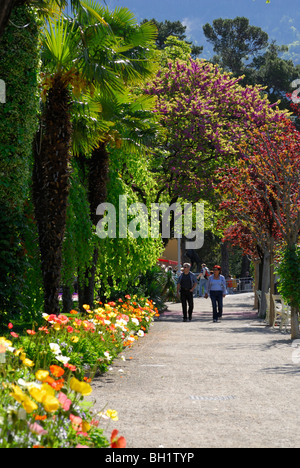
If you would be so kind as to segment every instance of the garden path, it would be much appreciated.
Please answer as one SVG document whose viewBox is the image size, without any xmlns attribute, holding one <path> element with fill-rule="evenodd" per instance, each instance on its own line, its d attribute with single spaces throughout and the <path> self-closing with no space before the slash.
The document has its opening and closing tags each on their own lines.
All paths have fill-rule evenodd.
<svg viewBox="0 0 300 468">
<path fill-rule="evenodd" d="M 222 324 L 213 324 L 210 301 L 200 298 L 195 300 L 195 310 L 192 322 L 182 323 L 180 304 L 168 304 L 168 310 L 155 321 L 148 335 L 139 339 L 131 349 L 124 350 L 125 361 L 115 360 L 110 371 L 94 380 L 91 398 L 96 400 L 96 410 L 111 408 L 118 411 L 119 421 L 110 423 L 107 434 L 115 428 L 127 439 L 127 448 L 209 448 L 230 447 L 300 448 L 300 442 L 300 359 L 296 357 L 289 334 L 283 334 L 266 326 L 256 318 L 256 313 L 253 309 L 254 293 L 245 293 L 226 297 Z"/>
</svg>

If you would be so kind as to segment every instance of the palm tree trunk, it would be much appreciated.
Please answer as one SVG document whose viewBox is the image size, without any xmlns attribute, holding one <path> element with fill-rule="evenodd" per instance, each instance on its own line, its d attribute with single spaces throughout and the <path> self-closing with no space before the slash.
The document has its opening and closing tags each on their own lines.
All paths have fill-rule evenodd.
<svg viewBox="0 0 300 468">
<path fill-rule="evenodd" d="M 106 149 L 106 142 L 99 144 L 99 147 L 94 150 L 91 157 L 88 161 L 89 166 L 88 193 L 90 208 L 90 215 L 93 225 L 96 226 L 99 220 L 99 216 L 96 215 L 96 211 L 99 204 L 106 202 L 107 198 L 107 188 L 109 169 L 109 155 Z M 94 299 L 95 280 L 97 263 L 99 256 L 99 251 L 98 247 L 95 247 L 91 265 L 84 273 L 84 283 L 81 290 L 82 294 L 79 300 L 81 308 L 83 304 L 87 304 L 93 307 Z"/>
<path fill-rule="evenodd" d="M 35 214 L 38 228 L 44 291 L 44 311 L 48 314 L 59 314 L 59 308 L 58 294 L 60 284 L 62 260 L 62 248 L 66 224 L 66 213 L 69 190 L 69 168 L 71 137 L 70 108 L 70 95 L 61 75 L 56 75 L 53 79 L 52 87 L 49 91 L 44 115 L 42 121 L 40 131 L 36 137 L 34 152 L 33 197 L 35 209 Z"/>
</svg>

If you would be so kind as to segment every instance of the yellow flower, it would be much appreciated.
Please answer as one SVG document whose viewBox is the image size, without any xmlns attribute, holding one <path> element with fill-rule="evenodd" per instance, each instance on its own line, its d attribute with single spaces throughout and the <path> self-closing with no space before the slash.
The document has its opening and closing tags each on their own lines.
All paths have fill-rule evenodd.
<svg viewBox="0 0 300 468">
<path fill-rule="evenodd" d="M 118 421 L 118 415 L 117 411 L 112 409 L 108 409 L 106 412 L 106 414 L 108 417 L 114 421 Z"/>
<path fill-rule="evenodd" d="M 71 342 L 76 343 L 80 340 L 79 339 L 77 336 L 72 336 L 71 338 Z"/>
<path fill-rule="evenodd" d="M 82 382 L 81 382 L 74 377 L 73 376 L 70 380 L 70 389 L 85 396 L 90 395 L 88 394 L 92 393 L 92 389 L 90 385 L 88 383 Z"/>
<path fill-rule="evenodd" d="M 9 340 L 8 340 L 4 337 L 0 337 L 0 345 L 2 345 L 6 347 L 7 349 L 7 347 L 11 347 L 12 346 L 12 342 Z"/>
<path fill-rule="evenodd" d="M 29 392 L 32 397 L 38 402 L 43 404 L 48 401 L 48 397 L 52 397 L 51 398 L 55 396 L 55 390 L 47 384 L 43 383 L 40 387 L 33 387 L 29 388 Z"/>
<path fill-rule="evenodd" d="M 26 413 L 31 413 L 36 410 L 38 409 L 38 407 L 36 403 L 32 401 L 29 397 L 25 395 L 25 397 L 22 403 L 23 408 L 25 409 Z"/>
<path fill-rule="evenodd" d="M 30 396 L 31 395 L 37 402 L 41 403 L 43 399 L 46 395 L 46 391 L 36 387 L 33 387 L 29 389 Z"/>
<path fill-rule="evenodd" d="M 27 358 L 26 357 L 23 361 L 23 364 L 28 367 L 32 367 L 34 366 L 34 362 L 31 360 Z"/>
<path fill-rule="evenodd" d="M 42 386 L 42 390 L 43 390 L 48 394 L 52 396 L 56 395 L 55 394 L 55 390 L 49 385 L 47 383 L 43 383 Z"/>
<path fill-rule="evenodd" d="M 60 406 L 60 404 L 59 400 L 55 397 L 49 394 L 47 394 L 43 399 L 42 403 L 43 403 L 45 411 L 48 412 L 54 412 L 58 410 Z"/>
<path fill-rule="evenodd" d="M 45 370 L 38 370 L 35 375 L 37 380 L 42 381 L 40 382 L 44 382 L 47 378 L 49 376 L 49 372 Z"/>
<path fill-rule="evenodd" d="M 16 385 L 12 385 L 13 393 L 9 394 L 19 402 L 21 402 L 25 399 L 26 395 L 23 392 L 20 387 Z"/>
<path fill-rule="evenodd" d="M 54 330 L 58 331 L 62 328 L 61 327 L 60 323 L 55 322 L 53 326 Z"/>
<path fill-rule="evenodd" d="M 87 432 L 89 431 L 91 427 L 89 423 L 87 421 L 83 421 L 82 424 L 82 432 Z"/>
</svg>

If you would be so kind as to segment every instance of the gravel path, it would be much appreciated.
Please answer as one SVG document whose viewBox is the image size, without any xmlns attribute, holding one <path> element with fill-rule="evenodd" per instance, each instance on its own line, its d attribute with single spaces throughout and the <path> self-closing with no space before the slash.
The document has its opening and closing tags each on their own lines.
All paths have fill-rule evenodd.
<svg viewBox="0 0 300 468">
<path fill-rule="evenodd" d="M 119 422 L 110 422 L 107 435 L 115 428 L 127 439 L 127 448 L 235 448 L 240 447 L 281 448 L 300 448 L 300 360 L 295 359 L 295 352 L 289 334 L 283 334 L 266 326 L 256 318 L 256 313 L 253 309 L 253 292 L 225 297 L 223 323 L 212 323 L 211 300 L 195 299 L 195 310 L 192 322 L 182 323 L 180 304 L 168 304 L 168 310 L 153 325 L 149 334 L 139 340 L 132 348 L 125 351 L 126 362 L 118 358 L 110 371 L 94 380 L 92 399 L 96 401 L 96 409 L 112 408 L 118 411 Z"/>
</svg>

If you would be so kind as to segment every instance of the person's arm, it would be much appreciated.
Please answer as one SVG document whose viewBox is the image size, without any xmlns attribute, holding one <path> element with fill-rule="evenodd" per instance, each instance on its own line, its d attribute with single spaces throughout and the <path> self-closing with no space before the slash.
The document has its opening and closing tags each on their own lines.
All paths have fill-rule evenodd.
<svg viewBox="0 0 300 468">
<path fill-rule="evenodd" d="M 197 286 L 198 282 L 197 284 L 196 276 L 193 274 L 192 276 L 193 280 L 192 280 L 194 284 L 192 286 L 192 290 L 191 288 L 190 292 L 194 292 L 194 290 Z"/>
</svg>

